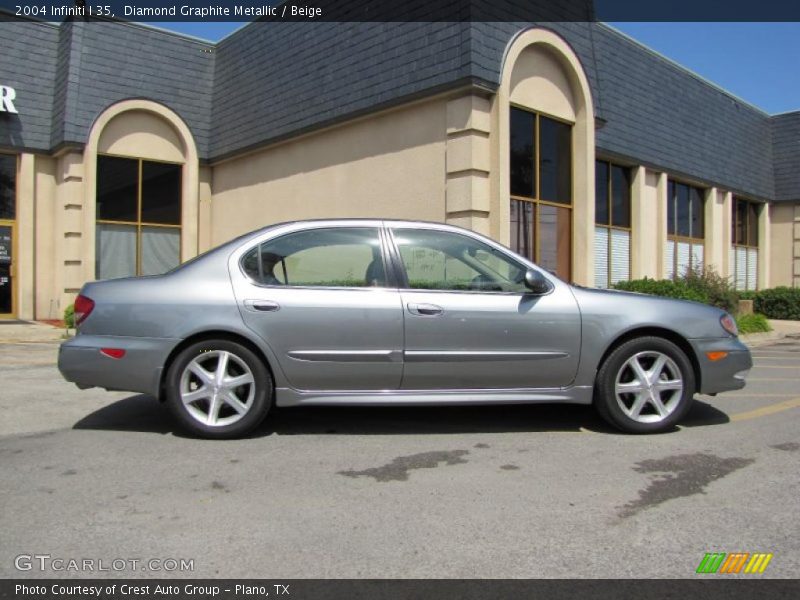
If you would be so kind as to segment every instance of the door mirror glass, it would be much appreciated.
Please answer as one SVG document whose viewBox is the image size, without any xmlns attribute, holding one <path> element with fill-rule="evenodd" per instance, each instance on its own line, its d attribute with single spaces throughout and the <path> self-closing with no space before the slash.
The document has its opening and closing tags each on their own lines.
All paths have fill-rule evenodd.
<svg viewBox="0 0 800 600">
<path fill-rule="evenodd" d="M 529 269 L 525 274 L 524 279 L 525 285 L 531 293 L 538 295 L 543 295 L 550 291 L 550 284 L 546 278 L 538 271 L 534 269 Z"/>
</svg>

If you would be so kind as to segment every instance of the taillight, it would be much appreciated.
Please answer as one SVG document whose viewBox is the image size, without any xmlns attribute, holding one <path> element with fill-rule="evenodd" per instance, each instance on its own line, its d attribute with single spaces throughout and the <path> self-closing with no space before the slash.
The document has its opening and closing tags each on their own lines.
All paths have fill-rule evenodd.
<svg viewBox="0 0 800 600">
<path fill-rule="evenodd" d="M 78 295 L 75 300 L 74 305 L 74 311 L 75 327 L 79 326 L 91 313 L 95 305 L 94 301 L 89 298 L 82 295 Z"/>
<path fill-rule="evenodd" d="M 735 320 L 730 315 L 726 313 L 720 319 L 720 323 L 723 329 L 731 335 L 737 338 L 738 334 L 738 328 Z"/>
</svg>

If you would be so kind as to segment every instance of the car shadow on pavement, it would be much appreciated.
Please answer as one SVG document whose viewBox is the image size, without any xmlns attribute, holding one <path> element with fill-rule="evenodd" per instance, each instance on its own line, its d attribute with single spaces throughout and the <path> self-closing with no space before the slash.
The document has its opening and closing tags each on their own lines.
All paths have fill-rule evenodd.
<svg viewBox="0 0 800 600">
<path fill-rule="evenodd" d="M 73 425 L 73 429 L 143 432 L 164 434 L 171 433 L 176 429 L 176 424 L 165 406 L 153 397 L 146 395 L 134 395 L 112 403 L 89 414 L 81 419 Z"/>
<path fill-rule="evenodd" d="M 484 433 L 497 432 L 578 431 L 582 429 L 600 433 L 617 433 L 600 419 L 591 406 L 538 404 L 533 405 L 460 406 L 348 407 L 309 407 L 273 408 L 264 423 L 253 432 L 250 437 L 261 437 L 271 435 L 306 435 L 310 434 L 377 435 L 428 433 Z M 79 430 L 124 431 L 184 435 L 165 405 L 147 395 L 134 395 L 112 403 L 80 419 L 72 428 Z"/>
<path fill-rule="evenodd" d="M 273 435 L 317 435 L 322 434 L 363 435 L 484 433 L 521 432 L 576 432 L 583 431 L 601 434 L 624 435 L 605 423 L 591 406 L 560 404 L 522 404 L 514 405 L 479 406 L 315 407 L 273 408 L 268 417 L 249 437 L 255 438 Z M 155 399 L 145 395 L 136 395 L 117 401 L 84 417 L 72 427 L 78 430 L 101 430 L 169 434 L 186 437 L 166 407 Z M 702 401 L 695 401 L 691 410 L 680 425 L 690 427 L 727 423 L 729 419 L 725 413 Z"/>
<path fill-rule="evenodd" d="M 260 429 L 267 433 L 283 435 L 325 434 L 354 435 L 435 434 L 524 432 L 577 432 L 585 430 L 601 433 L 615 433 L 590 407 L 577 405 L 531 404 L 525 405 L 464 406 L 347 407 L 307 407 L 279 409 L 267 419 Z"/>
<path fill-rule="evenodd" d="M 680 423 L 683 427 L 691 427 L 717 425 L 726 424 L 730 422 L 730 418 L 726 413 L 706 402 L 695 398 L 695 399 L 689 412 Z"/>
</svg>

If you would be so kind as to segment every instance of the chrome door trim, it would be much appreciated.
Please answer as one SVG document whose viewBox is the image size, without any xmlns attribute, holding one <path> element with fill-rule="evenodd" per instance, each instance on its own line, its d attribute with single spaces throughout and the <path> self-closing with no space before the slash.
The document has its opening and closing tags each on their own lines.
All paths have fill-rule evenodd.
<svg viewBox="0 0 800 600">
<path fill-rule="evenodd" d="M 333 350 L 292 350 L 287 355 L 292 359 L 311 362 L 402 362 L 402 352 L 391 350 L 369 350 L 355 351 Z"/>
<path fill-rule="evenodd" d="M 518 388 L 500 389 L 404 390 L 362 391 L 364 390 L 318 391 L 298 390 L 291 388 L 276 388 L 276 406 L 326 405 L 353 406 L 379 406 L 470 405 L 552 403 L 591 404 L 593 397 L 593 386 L 571 386 L 563 388 L 542 388 L 538 389 Z"/>
<path fill-rule="evenodd" d="M 404 352 L 405 362 L 459 362 L 482 361 L 501 361 L 526 359 L 537 360 L 559 358 L 566 358 L 570 355 L 564 352 L 532 351 L 416 351 L 412 350 Z"/>
</svg>

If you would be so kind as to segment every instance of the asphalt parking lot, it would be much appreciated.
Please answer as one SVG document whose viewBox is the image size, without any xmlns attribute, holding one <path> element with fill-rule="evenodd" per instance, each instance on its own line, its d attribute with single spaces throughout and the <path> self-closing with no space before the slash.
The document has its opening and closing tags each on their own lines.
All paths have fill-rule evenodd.
<svg viewBox="0 0 800 600">
<path fill-rule="evenodd" d="M 588 407 L 532 406 L 448 408 L 288 409 L 275 411 L 252 439 L 222 442 L 194 440 L 179 435 L 167 410 L 149 397 L 95 390 L 81 391 L 61 380 L 55 367 L 56 343 L 0 344 L 0 406 L 5 417 L 0 423 L 0 461 L 3 485 L 0 489 L 0 577 L 104 576 L 325 578 L 692 577 L 705 552 L 768 552 L 774 555 L 763 577 L 796 577 L 800 569 L 800 516 L 800 339 L 787 339 L 753 350 L 756 364 L 745 390 L 713 397 L 699 396 L 686 422 L 674 432 L 652 436 L 628 436 L 611 431 Z M 54 559 L 125 560 L 123 570 L 70 572 L 15 569 L 15 556 L 48 555 Z M 154 573 L 131 561 L 193 560 L 193 570 Z"/>
</svg>

